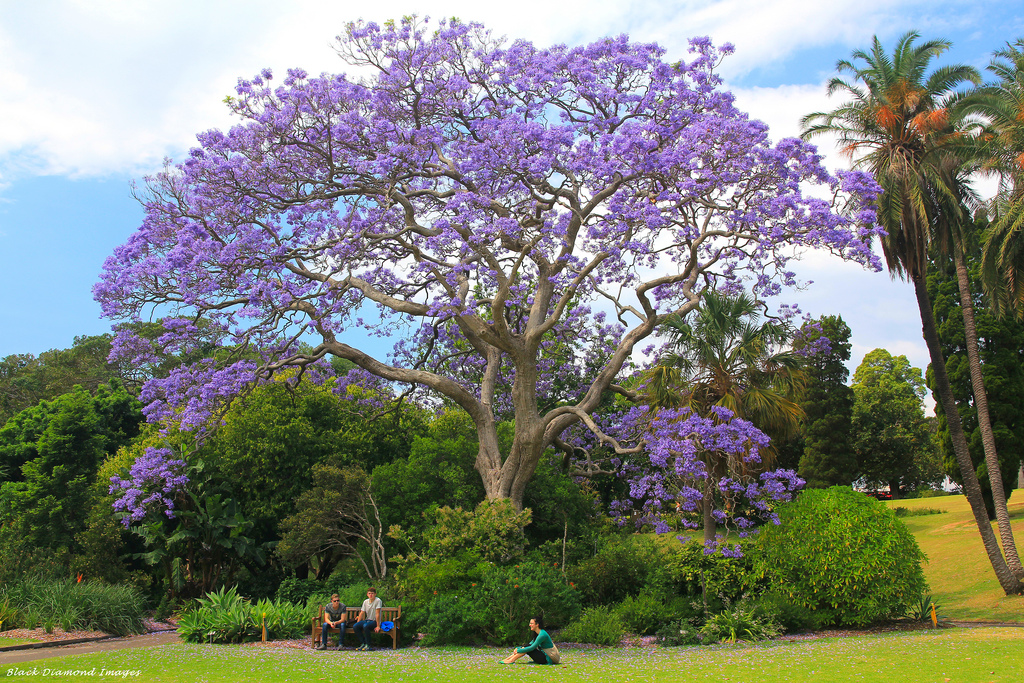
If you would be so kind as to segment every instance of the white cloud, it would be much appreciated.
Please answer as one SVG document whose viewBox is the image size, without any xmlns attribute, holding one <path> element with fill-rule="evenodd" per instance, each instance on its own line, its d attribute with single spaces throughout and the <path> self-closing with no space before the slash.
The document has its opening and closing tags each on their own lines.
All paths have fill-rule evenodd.
<svg viewBox="0 0 1024 683">
<path fill-rule="evenodd" d="M 240 76 L 250 76 L 267 65 L 279 73 L 296 65 L 315 73 L 342 68 L 329 44 L 346 22 L 359 17 L 378 21 L 414 13 L 482 21 L 497 34 L 530 39 L 540 44 L 584 42 L 610 33 L 627 32 L 636 40 L 662 42 L 674 58 L 684 57 L 687 38 L 708 33 L 717 42 L 735 42 L 739 51 L 722 67 L 733 76 L 775 63 L 803 48 L 837 43 L 862 45 L 872 33 L 889 31 L 901 7 L 923 7 L 923 0 L 839 0 L 830 4 L 797 0 L 674 0 L 591 1 L 484 3 L 466 0 L 382 0 L 371 5 L 337 0 L 222 0 L 213 3 L 188 0 L 141 2 L 134 0 L 37 0 L 26 3 L 6 3 L 0 22 L 0 121 L 0 178 L 28 174 L 103 175 L 113 173 L 138 174 L 158 168 L 161 157 L 181 154 L 200 130 L 231 125 L 222 101 Z M 760 114 L 776 129 L 792 135 L 797 114 L 813 93 L 795 85 L 791 91 L 744 90 L 744 98 L 773 109 Z M 794 98 L 789 117 L 781 116 L 787 97 Z"/>
<path fill-rule="evenodd" d="M 746 88 L 732 88 L 736 101 L 737 107 L 769 125 L 771 138 L 774 142 L 789 137 L 798 137 L 801 131 L 800 119 L 809 113 L 826 109 L 829 105 L 824 82 L 813 84 L 787 85 L 771 88 L 762 87 Z"/>
</svg>

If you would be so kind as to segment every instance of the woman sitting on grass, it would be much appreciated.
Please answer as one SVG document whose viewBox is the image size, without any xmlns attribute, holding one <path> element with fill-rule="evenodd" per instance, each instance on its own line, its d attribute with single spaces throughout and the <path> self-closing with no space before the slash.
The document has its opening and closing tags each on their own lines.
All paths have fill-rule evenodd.
<svg viewBox="0 0 1024 683">
<path fill-rule="evenodd" d="M 543 630 L 543 619 L 540 615 L 530 620 L 529 627 L 536 635 L 532 643 L 524 647 L 516 648 L 510 656 L 502 661 L 506 664 L 512 664 L 525 655 L 529 655 L 535 664 L 558 664 L 560 660 L 560 654 L 547 632 Z"/>
</svg>

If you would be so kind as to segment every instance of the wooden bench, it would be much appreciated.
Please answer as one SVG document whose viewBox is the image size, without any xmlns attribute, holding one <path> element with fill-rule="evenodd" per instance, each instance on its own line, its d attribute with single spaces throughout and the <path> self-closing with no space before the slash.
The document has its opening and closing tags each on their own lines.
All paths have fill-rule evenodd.
<svg viewBox="0 0 1024 683">
<path fill-rule="evenodd" d="M 380 635 L 391 636 L 393 649 L 397 649 L 397 644 L 399 640 L 400 624 L 402 609 L 399 605 L 398 607 L 384 607 L 378 610 L 378 626 L 385 621 L 391 621 L 395 626 L 388 632 L 381 631 Z M 312 619 L 312 625 L 311 646 L 315 648 L 322 635 L 322 626 L 324 622 L 324 607 L 322 604 L 318 611 L 318 616 Z M 361 608 L 347 608 L 346 612 L 345 633 L 355 633 L 351 625 L 357 622 Z M 338 628 L 330 627 L 327 634 L 338 633 Z M 339 638 L 343 640 L 343 634 L 339 634 Z"/>
</svg>

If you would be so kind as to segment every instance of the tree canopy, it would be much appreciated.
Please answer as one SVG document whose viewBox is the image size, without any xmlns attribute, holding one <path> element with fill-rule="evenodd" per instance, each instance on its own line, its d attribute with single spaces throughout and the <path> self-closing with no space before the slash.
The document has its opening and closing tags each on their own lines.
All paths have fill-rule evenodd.
<svg viewBox="0 0 1024 683">
<path fill-rule="evenodd" d="M 899 498 L 903 488 L 911 488 L 922 481 L 921 470 L 930 470 L 933 477 L 942 478 L 935 468 L 921 467 L 934 452 L 924 416 L 922 400 L 925 392 L 925 385 L 920 369 L 912 367 L 905 356 L 893 356 L 884 349 L 875 349 L 867 354 L 855 372 L 853 382 L 854 402 L 852 419 L 858 466 L 861 475 L 871 483 L 889 485 L 893 498 Z"/>
<path fill-rule="evenodd" d="M 276 89 L 270 71 L 240 82 L 229 106 L 242 121 L 229 131 L 204 132 L 186 160 L 147 180 L 142 227 L 108 259 L 94 292 L 108 318 L 127 321 L 165 313 L 161 350 L 181 354 L 214 329 L 241 354 L 259 350 L 260 359 L 221 357 L 184 366 L 148 383 L 142 394 L 150 419 L 173 417 L 187 427 L 200 427 L 225 398 L 290 366 L 308 367 L 333 354 L 384 380 L 427 389 L 466 410 L 479 434 L 476 467 L 489 498 L 511 498 L 518 507 L 543 452 L 574 424 L 597 428 L 589 418 L 635 351 L 669 317 L 693 310 L 704 291 L 745 277 L 754 296 L 774 295 L 795 279 L 786 266 L 796 247 L 821 248 L 877 268 L 868 243 L 878 232 L 871 206 L 878 189 L 867 173 L 828 174 L 812 146 L 791 138 L 771 145 L 766 125 L 739 112 L 715 71 L 731 47 L 715 48 L 708 39 L 691 40 L 692 61 L 665 61 L 663 48 L 615 37 L 578 47 L 538 48 L 524 41 L 504 42 L 477 25 L 444 20 L 434 27 L 411 17 L 393 24 L 349 24 L 336 49 L 360 77 L 290 71 Z M 150 363 L 154 347 L 126 327 L 113 342 L 116 357 Z M 388 358 L 354 345 L 349 331 L 401 338 Z M 509 453 L 501 453 L 496 425 L 513 416 L 515 431 Z M 542 400 L 556 385 L 576 388 L 555 407 Z M 805 183 L 823 188 L 805 196 Z"/>
<path fill-rule="evenodd" d="M 800 448 L 799 461 L 799 473 L 807 482 L 808 488 L 825 488 L 836 485 L 849 485 L 858 477 L 855 452 L 852 443 L 852 415 L 854 400 L 853 390 L 846 384 L 849 372 L 845 364 L 851 357 L 850 329 L 840 316 L 823 316 L 818 320 L 804 325 L 793 347 L 799 352 L 809 350 L 823 341 L 827 342 L 828 349 L 806 354 L 807 385 L 801 397 L 800 404 L 805 413 L 805 433 L 796 441 Z"/>
</svg>

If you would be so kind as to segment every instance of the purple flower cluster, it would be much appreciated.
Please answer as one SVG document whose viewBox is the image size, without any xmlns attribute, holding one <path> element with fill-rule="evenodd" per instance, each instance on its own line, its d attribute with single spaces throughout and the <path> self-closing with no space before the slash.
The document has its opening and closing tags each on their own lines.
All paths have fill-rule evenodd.
<svg viewBox="0 0 1024 683">
<path fill-rule="evenodd" d="M 793 339 L 793 349 L 796 354 L 805 357 L 826 356 L 832 352 L 833 348 L 832 342 L 825 334 L 820 322 L 807 318 L 804 325 L 795 332 Z"/>
<path fill-rule="evenodd" d="M 117 476 L 111 477 L 110 494 L 123 492 L 121 497 L 114 502 L 114 510 L 126 513 L 122 520 L 123 524 L 127 527 L 140 521 L 152 510 L 160 510 L 173 519 L 174 496 L 188 483 L 189 479 L 185 474 L 186 464 L 184 460 L 178 459 L 170 448 L 157 448 L 151 447 L 131 466 L 129 479 L 123 479 Z"/>
</svg>

